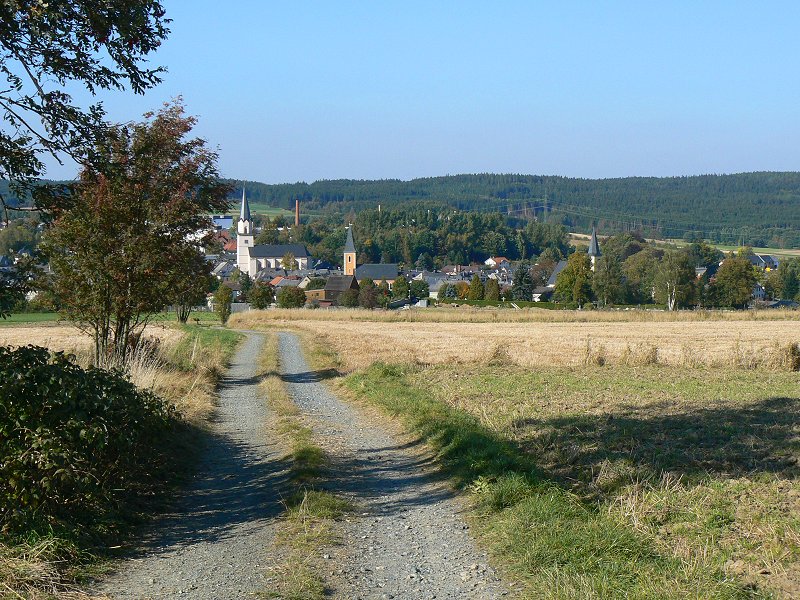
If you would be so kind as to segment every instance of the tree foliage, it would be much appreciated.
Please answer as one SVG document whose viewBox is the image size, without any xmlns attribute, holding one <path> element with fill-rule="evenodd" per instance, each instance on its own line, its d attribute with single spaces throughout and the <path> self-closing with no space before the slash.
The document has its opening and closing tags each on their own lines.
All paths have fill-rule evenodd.
<svg viewBox="0 0 800 600">
<path fill-rule="evenodd" d="M 204 277 L 207 273 L 190 238 L 211 227 L 207 215 L 226 209 L 228 188 L 218 179 L 216 156 L 200 138 L 187 139 L 196 121 L 186 115 L 179 102 L 147 115 L 144 122 L 109 127 L 97 152 L 98 158 L 92 167 L 85 168 L 72 193 L 55 198 L 49 208 L 54 218 L 53 224 L 45 234 L 41 248 L 49 259 L 53 272 L 51 290 L 60 302 L 63 315 L 94 336 L 96 358 L 111 351 L 123 360 L 152 315 L 174 300 L 175 285 L 185 278 Z"/>
<path fill-rule="evenodd" d="M 665 253 L 656 270 L 653 283 L 656 301 L 667 306 L 668 310 L 672 311 L 678 308 L 688 306 L 694 300 L 696 289 L 694 284 L 695 280 L 694 266 L 688 254 L 680 251 L 670 251 Z"/>
<path fill-rule="evenodd" d="M 625 290 L 624 279 L 619 259 L 614 255 L 605 254 L 597 260 L 595 271 L 591 279 L 592 290 L 600 306 L 606 306 L 612 304 L 624 302 L 625 298 Z"/>
<path fill-rule="evenodd" d="M 484 298 L 485 290 L 484 285 L 480 278 L 478 274 L 475 274 L 470 282 L 470 287 L 468 297 L 469 300 L 483 300 Z"/>
<path fill-rule="evenodd" d="M 289 286 L 285 287 L 281 287 L 277 294 L 277 303 L 280 308 L 302 308 L 306 302 L 306 296 L 304 290 L 295 286 Z"/>
<path fill-rule="evenodd" d="M 259 309 L 266 309 L 273 302 L 274 296 L 273 288 L 267 283 L 257 281 L 254 283 L 252 288 L 249 293 L 249 302 L 252 308 Z"/>
<path fill-rule="evenodd" d="M 729 306 L 737 308 L 745 308 L 750 301 L 757 279 L 752 265 L 747 258 L 736 256 L 727 257 L 717 271 L 714 284 L 717 289 L 717 302 L 724 306 Z"/>
<path fill-rule="evenodd" d="M 215 292 L 213 297 L 214 307 L 214 311 L 217 315 L 223 325 L 226 324 L 231 314 L 233 297 L 232 289 L 226 285 L 221 285 Z"/>
<path fill-rule="evenodd" d="M 100 90 L 129 88 L 136 93 L 142 93 L 160 82 L 161 68 L 144 67 L 146 56 L 158 48 L 169 32 L 163 6 L 156 0 L 80 0 L 43 2 L 36 0 L 18 0 L 0 3 L 0 74 L 5 80 L 0 97 L 0 108 L 4 124 L 0 132 L 0 178 L 25 187 L 44 172 L 42 153 L 58 156 L 65 153 L 83 162 L 94 159 L 93 147 L 105 134 L 104 113 L 100 102 L 85 109 L 79 107 L 65 90 L 76 85 L 93 94 Z"/>
<path fill-rule="evenodd" d="M 560 302 L 574 302 L 581 306 L 591 299 L 592 283 L 591 259 L 585 252 L 576 252 L 569 256 L 567 264 L 557 277 L 555 286 L 554 295 Z"/>
</svg>

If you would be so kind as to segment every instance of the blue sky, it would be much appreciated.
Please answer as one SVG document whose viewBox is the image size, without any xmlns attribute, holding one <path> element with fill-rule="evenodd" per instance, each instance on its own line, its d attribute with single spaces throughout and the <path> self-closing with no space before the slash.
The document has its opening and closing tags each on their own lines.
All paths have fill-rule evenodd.
<svg viewBox="0 0 800 600">
<path fill-rule="evenodd" d="M 103 97 L 111 118 L 128 121 L 180 94 L 199 121 L 197 132 L 219 150 L 222 175 L 271 183 L 343 178 L 402 178 L 476 172 L 510 172 L 588 177 L 657 176 L 800 169 L 800 79 L 797 75 L 799 2 L 503 2 L 366 1 L 272 2 L 252 0 L 164 0 L 173 33 L 151 60 L 168 68 L 163 84 L 142 97 L 114 93 Z M 50 177 L 71 176 L 70 168 L 52 168 Z"/>
</svg>

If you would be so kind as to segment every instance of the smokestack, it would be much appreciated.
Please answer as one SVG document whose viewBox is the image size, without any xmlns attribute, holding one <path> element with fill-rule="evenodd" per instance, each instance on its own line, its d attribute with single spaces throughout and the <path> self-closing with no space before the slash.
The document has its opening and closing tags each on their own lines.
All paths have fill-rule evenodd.
<svg viewBox="0 0 800 600">
<path fill-rule="evenodd" d="M 295 226 L 299 226 L 300 222 L 300 203 L 299 199 L 296 199 L 295 212 Z"/>
</svg>

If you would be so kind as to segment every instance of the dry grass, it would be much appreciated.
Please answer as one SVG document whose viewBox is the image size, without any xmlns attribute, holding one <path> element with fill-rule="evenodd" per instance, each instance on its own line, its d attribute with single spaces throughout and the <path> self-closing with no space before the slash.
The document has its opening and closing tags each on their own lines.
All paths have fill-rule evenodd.
<svg viewBox="0 0 800 600">
<path fill-rule="evenodd" d="M 509 363 L 527 367 L 556 365 L 611 364 L 642 365 L 653 363 L 686 366 L 730 366 L 784 369 L 787 365 L 789 345 L 800 342 L 800 313 L 677 313 L 615 312 L 537 311 L 529 313 L 536 319 L 513 321 L 491 321 L 492 312 L 465 311 L 475 322 L 454 322 L 455 312 L 409 311 L 391 313 L 362 311 L 290 311 L 274 310 L 240 313 L 232 317 L 231 326 L 246 328 L 293 328 L 308 332 L 336 351 L 345 370 L 359 370 L 375 362 L 461 365 L 495 363 Z M 445 315 L 441 322 L 431 320 L 439 315 Z M 373 315 L 386 316 L 386 320 L 375 320 Z M 410 312 L 409 318 L 422 320 L 402 320 Z"/>
<path fill-rule="evenodd" d="M 795 597 L 800 591 L 800 408 L 798 373 L 727 368 L 679 368 L 654 365 L 633 367 L 619 366 L 599 369 L 593 365 L 574 368 L 552 367 L 526 370 L 515 367 L 488 367 L 455 373 L 445 365 L 413 368 L 408 380 L 442 402 L 478 417 L 484 426 L 521 446 L 553 480 L 598 507 L 612 518 L 620 520 L 686 564 L 722 569 L 730 575 L 777 591 L 782 597 Z"/>
<path fill-rule="evenodd" d="M 187 339 L 187 331 L 170 325 L 153 324 L 147 327 L 144 336 L 149 342 L 144 349 L 133 356 L 126 366 L 133 382 L 137 385 L 171 401 L 187 421 L 195 425 L 202 425 L 214 410 L 215 390 L 218 376 L 225 368 L 228 355 L 223 346 L 217 344 L 201 343 L 200 338 L 192 333 Z M 70 326 L 62 325 L 0 327 L 0 345 L 17 346 L 32 344 L 75 355 L 78 363 L 85 367 L 93 363 L 93 342 L 91 337 Z"/>
</svg>

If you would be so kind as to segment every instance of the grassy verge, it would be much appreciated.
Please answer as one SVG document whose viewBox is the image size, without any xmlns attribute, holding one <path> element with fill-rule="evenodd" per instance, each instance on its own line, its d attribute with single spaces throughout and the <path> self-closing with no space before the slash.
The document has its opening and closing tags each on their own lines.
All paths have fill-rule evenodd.
<svg viewBox="0 0 800 600">
<path fill-rule="evenodd" d="M 104 561 L 113 555 L 135 529 L 147 521 L 149 515 L 165 506 L 170 489 L 179 484 L 194 467 L 197 450 L 203 440 L 199 434 L 214 406 L 216 384 L 241 338 L 240 334 L 225 330 L 188 326 L 176 345 L 157 346 L 137 357 L 130 366 L 132 381 L 139 387 L 151 390 L 174 404 L 183 417 L 169 437 L 161 441 L 163 463 L 153 475 L 155 484 L 146 488 L 140 485 L 134 490 L 119 490 L 123 495 L 121 507 L 102 522 L 70 531 L 31 531 L 27 534 L 11 536 L 0 534 L 0 598 L 48 598 L 75 594 L 78 599 L 80 583 L 103 567 Z"/>
<path fill-rule="evenodd" d="M 291 491 L 285 501 L 286 509 L 276 540 L 285 552 L 282 562 L 274 568 L 275 586 L 265 594 L 274 598 L 314 600 L 326 597 L 326 587 L 321 572 L 320 553 L 323 548 L 337 543 L 336 523 L 351 507 L 348 501 L 319 487 L 328 465 L 328 459 L 323 449 L 314 442 L 312 430 L 304 424 L 300 411 L 292 401 L 279 374 L 277 336 L 269 332 L 259 367 L 264 376 L 261 384 L 271 408 L 277 417 L 276 430 L 289 447 Z"/>
<path fill-rule="evenodd" d="M 545 372 L 481 367 L 455 372 L 447 367 L 418 367 L 378 364 L 343 381 L 354 394 L 398 417 L 436 451 L 443 470 L 474 498 L 477 529 L 497 560 L 510 575 L 523 581 L 526 597 L 560 598 L 621 597 L 652 598 L 739 598 L 770 597 L 774 588 L 793 596 L 791 579 L 757 580 L 737 569 L 737 560 L 761 565 L 762 572 L 788 574 L 797 556 L 798 524 L 791 494 L 796 476 L 796 401 L 747 404 L 758 383 L 757 373 L 736 373 L 737 380 L 726 384 L 726 376 L 699 369 L 682 380 L 679 369 L 553 369 Z M 777 393 L 791 390 L 797 374 L 772 374 L 769 383 Z M 677 392 L 694 408 L 664 407 L 664 402 Z M 738 411 L 711 404 L 732 389 L 730 402 L 740 404 Z M 646 405 L 638 416 L 634 405 Z M 776 464 L 787 470 L 776 474 Z"/>
</svg>

